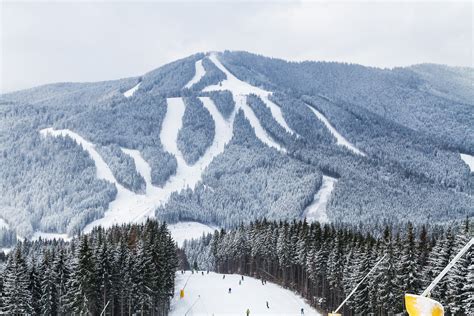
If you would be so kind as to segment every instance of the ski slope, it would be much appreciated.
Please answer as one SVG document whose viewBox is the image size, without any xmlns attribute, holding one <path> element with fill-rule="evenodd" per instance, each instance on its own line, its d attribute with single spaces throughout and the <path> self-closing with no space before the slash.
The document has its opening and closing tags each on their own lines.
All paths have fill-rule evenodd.
<svg viewBox="0 0 474 316">
<path fill-rule="evenodd" d="M 202 60 L 198 60 L 195 64 L 195 74 L 191 80 L 183 87 L 186 88 L 191 88 L 194 84 L 198 83 L 205 74 L 205 70 L 202 64 Z"/>
<path fill-rule="evenodd" d="M 138 89 L 141 83 L 140 81 L 139 83 L 130 89 L 123 93 L 123 95 L 127 98 L 131 97 Z"/>
<path fill-rule="evenodd" d="M 366 154 L 361 151 L 352 144 L 346 139 L 335 129 L 324 115 L 320 112 L 307 104 L 306 105 L 315 115 L 327 128 L 330 132 L 336 139 L 336 143 L 337 145 L 345 147 L 357 155 L 366 156 Z"/>
<path fill-rule="evenodd" d="M 250 309 L 250 316 L 261 315 L 299 315 L 302 307 L 304 310 L 304 315 L 321 315 L 304 301 L 300 296 L 275 284 L 268 282 L 264 285 L 257 279 L 245 276 L 240 286 L 241 275 L 228 275 L 223 279 L 223 275 L 212 272 L 202 274 L 199 272 L 192 274 L 187 270 L 183 276 L 179 271 L 176 275 L 176 280 L 175 295 L 172 300 L 170 316 L 197 315 L 207 315 L 211 316 L 228 315 L 245 315 L 247 309 Z M 184 286 L 184 298 L 180 299 L 179 292 Z M 228 293 L 228 288 L 232 288 L 232 293 Z M 265 307 L 267 300 L 270 308 Z"/>
<path fill-rule="evenodd" d="M 93 160 L 97 170 L 97 178 L 105 180 L 115 185 L 117 189 L 117 196 L 110 204 L 103 217 L 90 223 L 85 227 L 84 232 L 90 232 L 96 226 L 110 227 L 116 224 L 141 222 L 150 217 L 154 217 L 156 208 L 166 202 L 173 192 L 178 192 L 186 188 L 193 189 L 202 178 L 202 174 L 215 157 L 224 151 L 224 147 L 231 139 L 233 135 L 232 123 L 224 119 L 210 98 L 202 96 L 201 100 L 206 108 L 210 113 L 215 122 L 216 136 L 211 145 L 200 159 L 192 166 L 187 164 L 177 146 L 177 136 L 182 124 L 182 118 L 184 114 L 185 106 L 182 98 L 175 98 L 167 99 L 167 111 L 162 126 L 160 137 L 164 149 L 176 157 L 178 164 L 176 174 L 171 177 L 162 188 L 154 186 L 151 181 L 151 168 L 138 150 L 122 148 L 122 151 L 133 159 L 138 173 L 142 175 L 145 180 L 146 186 L 146 194 L 137 194 L 125 188 L 118 183 L 109 167 L 95 149 L 94 145 L 83 138 L 78 134 L 69 130 L 55 130 L 51 128 L 44 129 L 39 132 L 44 136 L 69 136 L 85 149 Z M 186 223 L 185 225 L 193 225 L 188 238 L 196 238 L 201 236 L 203 232 L 213 232 L 215 228 L 199 223 Z M 176 235 L 176 240 L 185 240 L 179 224 L 175 229 Z M 233 119 L 235 111 L 231 118 Z"/>
<path fill-rule="evenodd" d="M 280 151 L 285 152 L 287 151 L 269 135 L 262 126 L 252 110 L 247 104 L 246 95 L 253 94 L 259 96 L 270 110 L 276 122 L 291 134 L 296 134 L 288 125 L 284 119 L 280 107 L 269 100 L 268 96 L 272 93 L 263 89 L 251 85 L 246 82 L 239 80 L 222 65 L 215 54 L 211 54 L 209 58 L 222 72 L 224 72 L 227 78 L 218 84 L 209 86 L 203 89 L 204 92 L 229 90 L 232 93 L 237 109 L 242 109 L 246 117 L 249 121 L 257 136 L 263 143 Z"/>
<path fill-rule="evenodd" d="M 175 242 L 181 247 L 183 244 L 184 240 L 196 239 L 200 238 L 204 234 L 214 233 L 215 230 L 220 228 L 214 226 L 210 226 L 197 222 L 181 222 L 174 224 L 169 224 L 168 227 Z"/>
<path fill-rule="evenodd" d="M 327 176 L 323 176 L 322 181 L 321 187 L 315 195 L 312 203 L 307 207 L 303 213 L 303 218 L 306 218 L 309 222 L 316 221 L 323 223 L 328 223 L 329 221 L 327 214 L 327 204 L 331 196 L 332 191 L 333 191 L 338 180 L 335 178 Z"/>
<path fill-rule="evenodd" d="M 473 171 L 474 173 L 474 156 L 466 154 L 460 154 L 461 158 L 468 166 L 472 174 Z"/>
</svg>

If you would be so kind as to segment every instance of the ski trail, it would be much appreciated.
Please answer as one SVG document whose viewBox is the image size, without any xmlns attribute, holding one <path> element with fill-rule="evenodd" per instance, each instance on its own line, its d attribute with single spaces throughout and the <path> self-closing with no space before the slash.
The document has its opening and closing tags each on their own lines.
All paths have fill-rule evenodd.
<svg viewBox="0 0 474 316">
<path fill-rule="evenodd" d="M 322 183 L 321 187 L 318 191 L 314 196 L 313 202 L 307 207 L 303 213 L 303 218 L 306 218 L 310 222 L 317 221 L 321 223 L 328 223 L 329 221 L 327 214 L 327 204 L 338 180 L 335 178 L 323 175 Z"/>
<path fill-rule="evenodd" d="M 219 91 L 228 90 L 232 93 L 237 109 L 242 109 L 246 117 L 255 131 L 256 136 L 265 144 L 282 152 L 286 152 L 286 150 L 271 137 L 262 126 L 260 122 L 253 111 L 248 105 L 246 101 L 246 96 L 250 94 L 258 95 L 270 109 L 273 116 L 279 124 L 291 130 L 284 120 L 279 107 L 268 99 L 268 96 L 272 93 L 251 85 L 238 79 L 223 66 L 217 58 L 215 54 L 211 54 L 209 58 L 220 70 L 226 74 L 227 78 L 219 84 L 209 86 L 203 89 L 204 92 L 209 91 Z"/>
<path fill-rule="evenodd" d="M 144 159 L 141 154 L 138 150 L 129 149 L 125 148 L 121 148 L 122 151 L 126 154 L 130 156 L 134 161 L 136 169 L 137 172 L 144 178 L 146 186 L 146 194 L 150 194 L 152 191 L 152 187 L 153 187 L 151 179 L 151 168 L 147 162 Z"/>
<path fill-rule="evenodd" d="M 67 129 L 59 130 L 55 130 L 52 128 L 46 128 L 42 130 L 41 129 L 40 134 L 44 136 L 51 136 L 55 137 L 64 136 L 62 137 L 68 136 L 74 140 L 78 144 L 82 146 L 89 154 L 93 160 L 95 164 L 98 178 L 110 182 L 116 186 L 118 191 L 121 192 L 130 191 L 123 187 L 115 178 L 111 170 L 107 164 L 102 158 L 100 154 L 95 150 L 95 146 L 91 143 L 87 141 L 78 134 L 71 131 Z"/>
<path fill-rule="evenodd" d="M 138 89 L 141 83 L 140 81 L 139 83 L 130 89 L 123 93 L 123 95 L 127 98 L 131 97 Z"/>
<path fill-rule="evenodd" d="M 303 298 L 289 290 L 268 281 L 264 286 L 260 280 L 246 275 L 240 285 L 241 275 L 237 274 L 227 274 L 224 280 L 223 275 L 214 272 L 204 273 L 199 272 L 192 274 L 189 270 L 183 274 L 176 272 L 176 292 L 171 301 L 171 306 L 170 315 L 245 315 L 245 310 L 250 309 L 250 315 L 299 315 L 302 307 L 304 310 L 304 314 L 314 316 L 321 315 L 304 300 Z M 184 297 L 180 299 L 179 290 L 184 289 Z M 270 308 L 265 307 L 268 300 Z M 228 293 L 228 288 L 232 288 L 232 292 Z"/>
<path fill-rule="evenodd" d="M 182 98 L 167 98 L 167 111 L 164 119 L 162 125 L 162 129 L 160 133 L 160 139 L 163 146 L 164 150 L 175 156 L 178 162 L 178 168 L 183 165 L 187 165 L 177 145 L 178 133 L 182 126 L 182 119 L 184 115 L 185 109 L 185 105 Z"/>
<path fill-rule="evenodd" d="M 461 158 L 468 166 L 472 174 L 474 171 L 474 156 L 466 154 L 460 154 Z"/>
<path fill-rule="evenodd" d="M 270 100 L 269 100 L 268 96 L 259 96 L 270 110 L 274 118 L 278 123 L 281 126 L 289 133 L 292 135 L 296 135 L 299 136 L 297 133 L 290 128 L 284 118 L 280 107 L 274 103 Z"/>
<path fill-rule="evenodd" d="M 336 130 L 322 113 L 310 106 L 311 105 L 305 104 L 325 126 L 336 139 L 336 143 L 337 145 L 345 147 L 357 155 L 366 156 L 366 154 L 361 151 L 353 145 L 347 140 Z"/>
<path fill-rule="evenodd" d="M 238 95 L 236 97 L 236 104 L 238 108 L 242 109 L 247 119 L 249 120 L 250 124 L 254 130 L 257 137 L 259 139 L 265 144 L 270 147 L 272 147 L 282 152 L 286 153 L 286 149 L 279 145 L 266 131 L 262 126 L 259 121 L 255 114 L 246 101 L 246 96 Z"/>
<path fill-rule="evenodd" d="M 191 80 L 183 87 L 185 88 L 191 88 L 194 84 L 199 82 L 205 74 L 205 70 L 202 64 L 202 59 L 195 62 L 195 74 Z"/>
</svg>

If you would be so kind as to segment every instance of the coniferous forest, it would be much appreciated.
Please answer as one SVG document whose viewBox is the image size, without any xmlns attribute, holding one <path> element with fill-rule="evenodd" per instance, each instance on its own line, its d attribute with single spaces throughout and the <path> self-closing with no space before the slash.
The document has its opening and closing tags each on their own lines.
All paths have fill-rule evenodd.
<svg viewBox="0 0 474 316">
<path fill-rule="evenodd" d="M 174 291 L 174 280 L 177 263 L 176 247 L 165 224 L 160 224 L 155 221 L 148 221 L 142 225 L 130 225 L 116 226 L 109 229 L 95 228 L 90 234 L 77 237 L 70 242 L 37 240 L 18 243 L 5 260 L 4 271 L 0 275 L 0 314 L 13 315 L 98 315 L 103 311 L 108 315 L 167 315 L 171 298 Z"/>
<path fill-rule="evenodd" d="M 388 226 L 379 237 L 344 226 L 324 225 L 299 221 L 289 222 L 270 222 L 265 220 L 255 222 L 248 226 L 243 226 L 231 231 L 222 230 L 184 244 L 184 248 L 189 262 L 193 267 L 201 269 L 214 269 L 221 273 L 236 273 L 248 275 L 279 284 L 298 293 L 320 310 L 328 312 L 334 310 L 379 260 L 384 259 L 370 276 L 362 283 L 357 291 L 340 312 L 344 315 L 385 315 L 402 313 L 404 309 L 404 293 L 420 294 L 444 268 L 448 263 L 473 235 L 472 223 L 466 220 L 462 227 L 415 227 L 410 223 L 402 230 L 393 230 Z M 445 309 L 445 315 L 474 315 L 474 249 L 470 249 L 431 292 L 431 297 L 442 303 Z"/>
</svg>

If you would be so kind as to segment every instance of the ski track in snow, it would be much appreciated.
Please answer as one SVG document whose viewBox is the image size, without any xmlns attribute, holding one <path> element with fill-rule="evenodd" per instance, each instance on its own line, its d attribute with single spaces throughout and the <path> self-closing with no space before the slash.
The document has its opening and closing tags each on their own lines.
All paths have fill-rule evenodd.
<svg viewBox="0 0 474 316">
<path fill-rule="evenodd" d="M 211 272 L 209 274 L 198 272 L 193 274 L 187 270 L 184 275 L 179 272 L 176 273 L 176 281 L 175 294 L 171 302 L 170 316 L 185 315 L 213 315 L 217 316 L 224 315 L 244 315 L 249 308 L 251 316 L 260 315 L 300 315 L 301 308 L 304 308 L 304 315 L 316 316 L 321 314 L 308 305 L 303 298 L 290 291 L 270 282 L 262 285 L 260 280 L 246 276 L 239 286 L 240 275 L 232 274 L 227 274 L 224 280 L 222 274 Z M 180 299 L 179 292 L 184 287 L 184 297 Z M 267 300 L 270 308 L 265 307 Z M 228 288 L 232 288 L 232 292 L 228 293 Z"/>
<path fill-rule="evenodd" d="M 338 180 L 335 178 L 323 175 L 321 188 L 318 191 L 314 196 L 313 202 L 307 207 L 303 213 L 303 218 L 306 218 L 310 222 L 317 221 L 321 223 L 328 223 L 329 221 L 327 214 L 327 204 Z"/>
<path fill-rule="evenodd" d="M 131 97 L 138 89 L 141 83 L 140 81 L 139 83 L 130 89 L 123 93 L 123 95 L 127 98 Z"/>
<path fill-rule="evenodd" d="M 198 60 L 195 64 L 195 74 L 191 80 L 183 87 L 186 88 L 190 88 L 195 84 L 199 82 L 205 74 L 205 70 L 202 64 L 202 60 Z"/>
<path fill-rule="evenodd" d="M 220 62 L 215 54 L 211 54 L 209 58 L 222 72 L 224 72 L 227 78 L 218 84 L 209 86 L 203 89 L 204 92 L 229 90 L 232 93 L 237 109 L 242 109 L 245 115 L 254 129 L 257 137 L 264 143 L 269 146 L 275 148 L 280 151 L 285 152 L 287 151 L 273 139 L 265 130 L 261 125 L 258 119 L 251 108 L 247 105 L 246 96 L 252 94 L 259 96 L 270 110 L 276 122 L 291 134 L 296 134 L 287 124 L 282 114 L 280 107 L 272 102 L 268 98 L 271 93 L 260 88 L 251 85 L 246 82 L 240 80 L 228 71 Z"/>
<path fill-rule="evenodd" d="M 460 154 L 461 158 L 468 166 L 472 174 L 474 171 L 474 156 L 466 154 Z"/>
<path fill-rule="evenodd" d="M 198 222 L 181 222 L 174 224 L 169 224 L 168 227 L 176 243 L 181 247 L 183 244 L 184 240 L 197 239 L 203 236 L 203 234 L 214 233 L 215 230 L 219 228 L 213 226 L 209 226 Z"/>
<path fill-rule="evenodd" d="M 328 129 L 332 135 L 336 138 L 336 144 L 345 147 L 357 155 L 366 156 L 366 154 L 361 151 L 353 145 L 347 140 L 335 129 L 324 115 L 320 112 L 307 104 L 306 105 L 316 116 Z"/>
</svg>

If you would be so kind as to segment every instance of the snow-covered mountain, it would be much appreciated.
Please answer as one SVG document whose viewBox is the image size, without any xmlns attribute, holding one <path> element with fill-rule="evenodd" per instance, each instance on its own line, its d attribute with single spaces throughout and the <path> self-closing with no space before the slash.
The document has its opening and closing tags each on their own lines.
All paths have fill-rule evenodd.
<svg viewBox="0 0 474 316">
<path fill-rule="evenodd" d="M 260 218 L 289 219 L 306 217 L 310 220 L 363 224 L 375 227 L 385 222 L 446 222 L 474 215 L 472 159 L 474 154 L 474 92 L 472 88 L 473 70 L 426 64 L 389 70 L 337 63 L 313 62 L 294 63 L 247 53 L 226 51 L 221 53 L 199 53 L 163 66 L 140 77 L 93 83 L 58 83 L 6 94 L 0 96 L 0 217 L 4 233 L 13 228 L 21 236 L 45 233 L 70 234 L 90 230 L 96 225 L 109 226 L 117 223 L 138 222 L 152 216 L 172 223 L 193 222 L 191 231 L 197 234 L 217 227 L 231 227 Z"/>
</svg>

